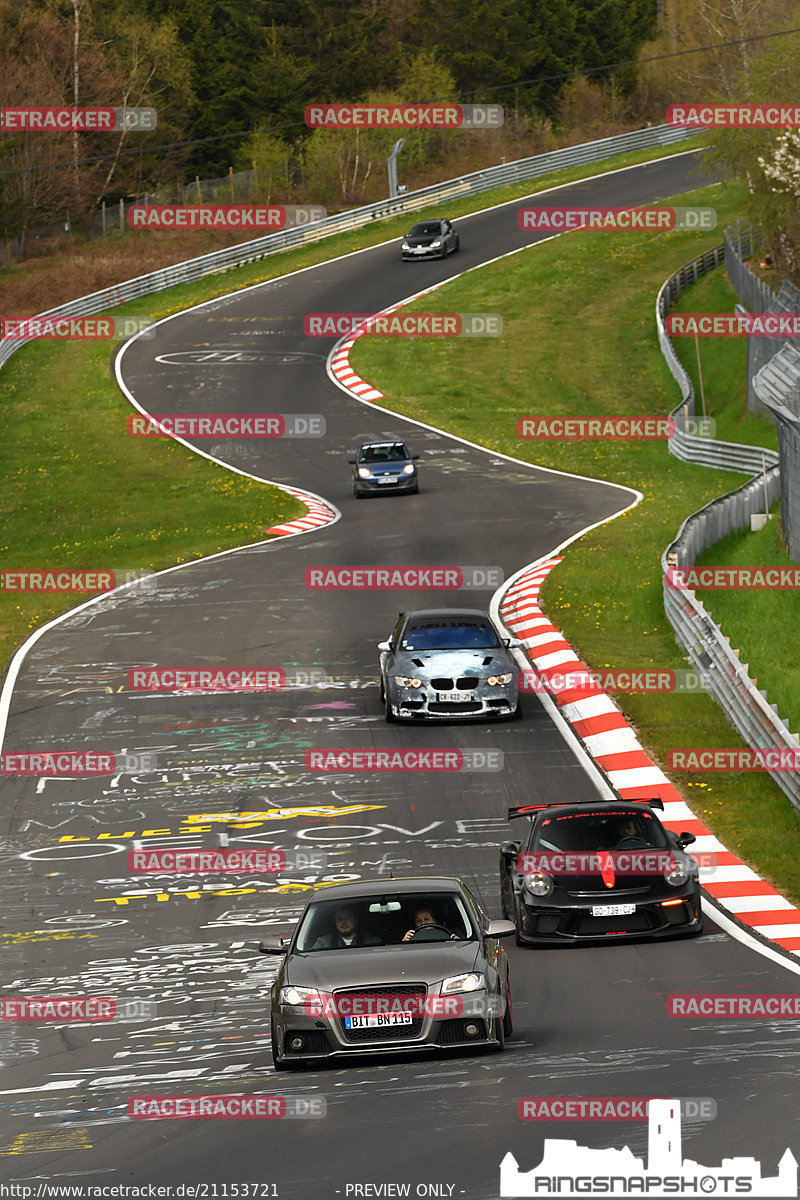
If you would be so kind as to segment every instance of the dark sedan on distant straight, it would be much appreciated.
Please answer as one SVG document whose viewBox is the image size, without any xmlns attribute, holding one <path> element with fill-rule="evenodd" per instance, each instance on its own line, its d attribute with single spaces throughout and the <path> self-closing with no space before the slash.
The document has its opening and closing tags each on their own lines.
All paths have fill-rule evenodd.
<svg viewBox="0 0 800 1200">
<path fill-rule="evenodd" d="M 514 935 L 514 925 L 507 920 L 490 920 L 469 888 L 459 878 L 387 878 L 332 886 L 311 897 L 291 937 L 272 936 L 259 943 L 260 952 L 285 956 L 271 990 L 271 1040 L 274 1066 L 279 1070 L 325 1059 L 436 1049 L 462 1049 L 475 1046 L 501 1051 L 513 1026 L 507 957 L 499 939 Z"/>
<path fill-rule="evenodd" d="M 387 723 L 400 719 L 451 720 L 455 718 L 512 718 L 520 715 L 518 683 L 519 669 L 510 651 L 522 645 L 517 639 L 501 636 L 486 611 L 454 608 L 418 610 L 400 614 L 390 639 L 378 644 L 380 656 L 380 695 Z"/>
<path fill-rule="evenodd" d="M 347 460 L 353 467 L 353 489 L 355 497 L 359 499 L 369 495 L 402 493 L 417 493 L 419 489 L 417 468 L 415 464 L 420 455 L 412 455 L 403 441 L 399 440 L 366 441 L 360 445 L 355 458 Z"/>
<path fill-rule="evenodd" d="M 460 238 L 449 220 L 445 219 L 432 219 L 416 223 L 402 240 L 401 247 L 401 256 L 403 260 L 427 257 L 446 258 L 449 253 L 460 250 Z"/>
<path fill-rule="evenodd" d="M 509 810 L 509 820 L 527 816 L 532 821 L 526 838 L 506 843 L 499 851 L 502 913 L 516 923 L 517 944 L 550 945 L 602 940 L 651 939 L 700 934 L 702 927 L 697 863 L 684 851 L 696 838 L 689 831 L 676 834 L 664 827 L 652 809 L 664 805 L 657 797 L 646 802 L 533 803 Z"/>
</svg>

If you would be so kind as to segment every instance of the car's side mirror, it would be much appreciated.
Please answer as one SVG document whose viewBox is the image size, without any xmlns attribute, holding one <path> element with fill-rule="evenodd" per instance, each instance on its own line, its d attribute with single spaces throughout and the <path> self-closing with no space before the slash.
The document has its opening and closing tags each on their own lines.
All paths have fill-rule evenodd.
<svg viewBox="0 0 800 1200">
<path fill-rule="evenodd" d="M 259 941 L 258 947 L 259 953 L 272 954 L 285 954 L 288 950 L 289 945 L 291 938 L 285 935 L 271 935 Z"/>
<path fill-rule="evenodd" d="M 517 932 L 515 924 L 507 920 L 490 920 L 485 931 L 485 936 L 490 938 L 499 939 L 509 937 Z"/>
<path fill-rule="evenodd" d="M 679 845 L 683 848 L 697 841 L 695 835 L 690 832 L 682 831 L 678 836 L 677 840 Z"/>
<path fill-rule="evenodd" d="M 390 641 L 382 641 L 377 644 L 378 651 L 382 652 L 390 652 L 392 648 Z"/>
<path fill-rule="evenodd" d="M 415 454 L 411 455 L 412 460 L 419 460 L 420 456 L 419 454 Z"/>
<path fill-rule="evenodd" d="M 500 850 L 500 855 L 504 858 L 510 860 L 515 860 L 520 851 L 521 845 L 521 841 L 509 841 L 502 846 Z"/>
</svg>

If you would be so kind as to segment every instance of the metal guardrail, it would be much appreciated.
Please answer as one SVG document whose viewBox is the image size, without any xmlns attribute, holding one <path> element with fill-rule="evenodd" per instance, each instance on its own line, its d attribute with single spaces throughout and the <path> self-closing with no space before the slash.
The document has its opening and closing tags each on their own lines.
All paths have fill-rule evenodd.
<svg viewBox="0 0 800 1200">
<path fill-rule="evenodd" d="M 758 397 L 777 424 L 780 464 L 780 490 L 782 530 L 790 557 L 796 562 L 800 562 L 800 352 L 790 343 L 786 343 L 756 375 L 753 382 Z"/>
<path fill-rule="evenodd" d="M 795 313 L 800 311 L 800 290 L 787 280 L 782 280 L 779 291 L 775 291 L 749 268 L 744 259 L 755 253 L 755 243 L 752 230 L 741 222 L 736 222 L 725 231 L 725 257 L 727 273 L 742 304 L 751 312 Z M 783 344 L 782 337 L 747 337 L 747 408 L 774 420 L 774 413 L 762 404 L 755 386 L 755 376 L 780 350 Z"/>
<path fill-rule="evenodd" d="M 620 153 L 670 145 L 696 135 L 699 130 L 662 125 L 568 147 L 493 167 L 329 217 L 302 227 L 281 231 L 152 272 L 74 300 L 38 315 L 43 316 L 85 316 L 105 311 L 120 304 L 185 283 L 193 282 L 214 273 L 260 260 L 277 251 L 308 243 L 392 217 L 513 183 L 534 179 L 555 170 L 604 160 Z M 0 343 L 0 368 L 27 341 L 5 337 Z"/>
<path fill-rule="evenodd" d="M 668 568 L 694 566 L 697 555 L 731 532 L 747 526 L 753 512 L 767 511 L 780 492 L 780 469 L 775 451 L 729 443 L 715 443 L 676 431 L 675 438 L 670 440 L 669 449 L 684 461 L 760 474 L 686 518 L 672 544 L 664 551 L 661 559 L 665 613 L 681 646 L 685 649 L 696 670 L 703 673 L 709 691 L 744 741 L 751 747 L 791 751 L 800 749 L 800 742 L 748 673 L 748 669 L 693 591 L 677 588 L 669 582 Z M 690 263 L 668 279 L 659 292 L 655 308 L 659 341 L 668 365 L 680 387 L 683 399 L 671 415 L 675 420 L 695 415 L 695 400 L 692 382 L 677 358 L 663 323 L 672 299 L 695 280 L 725 259 L 725 246 L 720 246 Z M 790 772 L 768 772 L 796 808 L 800 811 L 800 775 Z"/>
<path fill-rule="evenodd" d="M 721 245 L 696 258 L 669 277 L 659 291 L 656 301 L 656 321 L 658 340 L 669 370 L 680 387 L 682 400 L 670 414 L 674 422 L 675 433 L 668 441 L 669 451 L 682 461 L 753 475 L 778 462 L 778 453 L 772 450 L 696 436 L 686 432 L 687 420 L 696 418 L 696 401 L 692 380 L 678 358 L 665 327 L 665 320 L 670 307 L 676 297 L 699 278 L 722 263 L 725 258 L 725 246 Z"/>
<path fill-rule="evenodd" d="M 691 565 L 696 555 L 731 530 L 746 525 L 751 512 L 767 501 L 771 504 L 777 496 L 779 487 L 779 468 L 773 468 L 689 517 L 681 528 L 675 541 L 662 555 L 662 570 L 664 574 L 664 608 L 678 642 L 686 651 L 696 670 L 702 673 L 709 691 L 739 734 L 750 747 L 794 752 L 800 749 L 800 741 L 748 673 L 748 664 L 740 662 L 737 652 L 692 591 L 678 589 L 667 582 L 667 567 Z M 800 812 L 800 775 L 791 771 L 768 771 L 772 778 Z"/>
</svg>

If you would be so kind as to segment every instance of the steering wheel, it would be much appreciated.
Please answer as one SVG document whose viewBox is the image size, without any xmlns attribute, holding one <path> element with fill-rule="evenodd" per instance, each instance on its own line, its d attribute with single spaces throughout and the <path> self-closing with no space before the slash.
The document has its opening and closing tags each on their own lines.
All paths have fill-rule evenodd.
<svg viewBox="0 0 800 1200">
<path fill-rule="evenodd" d="M 451 936 L 450 930 L 438 923 L 429 923 L 416 929 L 410 941 L 428 941 L 449 940 Z M 444 937 L 436 936 L 443 933 Z"/>
<path fill-rule="evenodd" d="M 636 835 L 630 835 L 623 838 L 615 845 L 614 849 L 646 849 L 647 845 L 642 838 Z"/>
</svg>

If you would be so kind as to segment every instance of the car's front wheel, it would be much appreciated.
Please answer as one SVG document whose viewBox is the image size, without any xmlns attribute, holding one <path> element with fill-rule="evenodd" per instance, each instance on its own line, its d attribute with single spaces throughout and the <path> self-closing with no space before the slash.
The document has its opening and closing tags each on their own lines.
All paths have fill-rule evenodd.
<svg viewBox="0 0 800 1200">
<path fill-rule="evenodd" d="M 514 902 L 513 911 L 509 915 L 509 919 L 514 922 L 516 930 L 515 937 L 515 943 L 518 947 L 524 945 L 520 932 L 522 921 L 518 903 L 515 898 Z"/>
<path fill-rule="evenodd" d="M 387 723 L 395 723 L 397 719 L 392 710 L 390 700 L 384 688 L 383 697 L 385 719 Z"/>
<path fill-rule="evenodd" d="M 510 1036 L 513 1032 L 513 1021 L 512 1002 L 510 985 L 507 974 L 506 979 L 506 1009 L 503 1018 L 502 1025 L 504 1036 Z"/>
<path fill-rule="evenodd" d="M 505 1049 L 505 1038 L 506 1034 L 504 1018 L 500 1014 L 500 1006 L 497 1015 L 494 1020 L 494 1034 L 497 1040 L 497 1044 L 492 1048 L 499 1053 Z M 502 993 L 498 991 L 498 1005 L 502 1006 Z"/>
</svg>

